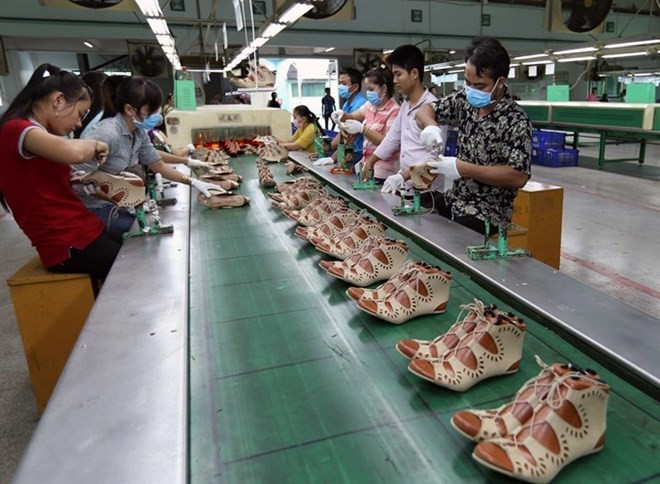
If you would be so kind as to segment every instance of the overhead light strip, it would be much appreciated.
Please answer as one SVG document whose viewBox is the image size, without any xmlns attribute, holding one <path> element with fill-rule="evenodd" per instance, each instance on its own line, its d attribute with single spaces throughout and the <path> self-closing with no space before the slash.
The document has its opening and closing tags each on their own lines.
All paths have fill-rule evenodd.
<svg viewBox="0 0 660 484">
<path fill-rule="evenodd" d="M 640 56 L 647 55 L 649 54 L 645 51 L 640 51 L 636 52 L 623 53 L 611 54 L 603 55 L 600 57 L 605 58 L 618 58 L 627 57 Z"/>
<path fill-rule="evenodd" d="M 582 53 L 590 52 L 594 52 L 598 50 L 596 47 L 583 47 L 585 48 L 580 48 L 565 50 L 557 51 L 553 51 L 553 55 L 564 55 Z"/>
<path fill-rule="evenodd" d="M 605 49 L 609 49 L 622 48 L 638 46 L 645 45 L 660 44 L 660 39 L 650 39 L 646 40 L 636 41 L 623 43 L 609 44 L 604 46 Z"/>
</svg>

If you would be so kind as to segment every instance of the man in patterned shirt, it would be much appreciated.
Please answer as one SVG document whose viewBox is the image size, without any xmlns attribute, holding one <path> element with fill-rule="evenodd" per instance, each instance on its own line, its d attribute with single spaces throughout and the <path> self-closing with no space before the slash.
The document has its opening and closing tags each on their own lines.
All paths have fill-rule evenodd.
<svg viewBox="0 0 660 484">
<path fill-rule="evenodd" d="M 508 53 L 496 38 L 478 37 L 468 46 L 465 56 L 465 88 L 421 109 L 417 116 L 418 125 L 425 127 L 420 136 L 423 143 L 429 148 L 441 142 L 442 137 L 437 124 L 447 124 L 460 127 L 456 158 L 441 157 L 436 161 L 429 162 L 433 172 L 445 175 L 446 179 L 453 180 L 453 185 L 444 193 L 433 192 L 434 204 L 439 213 L 481 233 L 485 230 L 484 221 L 490 221 L 492 233 L 496 232 L 498 225 L 507 226 L 511 220 L 517 190 L 525 185 L 530 176 L 532 125 L 526 114 L 511 97 L 505 85 L 509 70 L 510 61 Z"/>
</svg>

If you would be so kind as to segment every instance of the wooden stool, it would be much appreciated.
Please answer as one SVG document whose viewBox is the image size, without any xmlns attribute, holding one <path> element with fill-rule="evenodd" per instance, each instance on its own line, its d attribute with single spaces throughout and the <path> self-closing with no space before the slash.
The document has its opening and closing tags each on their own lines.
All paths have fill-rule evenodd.
<svg viewBox="0 0 660 484">
<path fill-rule="evenodd" d="M 43 411 L 64 367 L 82 328 L 94 303 L 94 293 L 90 276 L 86 274 L 60 274 L 48 272 L 42 265 L 38 257 L 34 257 L 7 280 L 11 293 L 17 321 L 22 340 L 39 412 Z"/>
</svg>

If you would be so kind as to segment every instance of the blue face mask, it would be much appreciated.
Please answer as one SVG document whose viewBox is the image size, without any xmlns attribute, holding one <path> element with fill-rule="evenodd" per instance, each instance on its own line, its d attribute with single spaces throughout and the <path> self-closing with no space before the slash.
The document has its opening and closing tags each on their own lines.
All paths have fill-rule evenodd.
<svg viewBox="0 0 660 484">
<path fill-rule="evenodd" d="M 163 121 L 162 115 L 158 113 L 152 114 L 142 121 L 138 121 L 133 117 L 133 122 L 136 127 L 141 129 L 150 130 L 160 125 Z"/>
<path fill-rule="evenodd" d="M 469 86 L 465 86 L 467 100 L 473 107 L 478 108 L 484 108 L 490 106 L 494 102 L 491 98 L 492 93 L 493 93 L 497 86 L 497 81 L 495 85 L 490 92 L 486 92 L 475 89 Z"/>
<path fill-rule="evenodd" d="M 377 92 L 373 91 L 367 91 L 366 94 L 367 99 L 372 105 L 377 106 L 381 104 L 382 100 L 379 96 Z"/>
<path fill-rule="evenodd" d="M 343 85 L 340 84 L 338 87 L 338 92 L 339 96 L 343 99 L 348 99 L 350 96 L 349 89 L 347 86 Z"/>
</svg>

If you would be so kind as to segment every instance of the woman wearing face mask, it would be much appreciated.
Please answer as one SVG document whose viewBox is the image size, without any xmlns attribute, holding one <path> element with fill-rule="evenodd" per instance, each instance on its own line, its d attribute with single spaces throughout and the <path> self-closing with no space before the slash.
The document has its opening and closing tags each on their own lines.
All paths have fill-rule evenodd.
<svg viewBox="0 0 660 484">
<path fill-rule="evenodd" d="M 107 161 L 99 168 L 115 176 L 138 163 L 169 180 L 189 185 L 210 198 L 209 188 L 218 189 L 215 185 L 191 178 L 177 171 L 164 162 L 165 158 L 172 162 L 184 163 L 194 167 L 190 160 L 154 150 L 147 132 L 162 123 L 160 111 L 162 100 L 162 92 L 155 83 L 138 77 L 112 76 L 103 81 L 102 89 L 104 112 L 103 119 L 88 132 L 84 137 L 103 141 L 108 145 L 110 153 Z M 118 238 L 132 227 L 134 217 L 126 209 L 116 207 L 103 193 L 97 191 L 95 195 L 79 195 L 87 207 L 101 218 L 110 234 Z M 76 170 L 93 171 L 97 166 L 86 164 L 76 166 Z"/>
<path fill-rule="evenodd" d="M 390 70 L 385 68 L 377 68 L 368 72 L 365 76 L 365 82 L 367 102 L 354 113 L 344 115 L 345 121 L 339 126 L 350 134 L 360 134 L 364 135 L 363 162 L 362 170 L 365 180 L 368 176 L 369 170 L 374 169 L 374 176 L 377 184 L 382 184 L 386 178 L 397 173 L 399 169 L 399 155 L 398 151 L 388 158 L 372 163 L 367 161 L 384 138 L 395 120 L 399 112 L 399 106 L 392 97 L 394 89 L 393 76 Z"/>
<path fill-rule="evenodd" d="M 311 153 L 315 152 L 314 143 L 315 129 L 322 133 L 317 117 L 311 112 L 307 106 L 303 105 L 299 105 L 293 109 L 293 122 L 296 129 L 292 138 L 286 141 L 282 140 L 278 140 L 279 144 L 290 151 L 297 151 L 304 150 Z"/>
<path fill-rule="evenodd" d="M 80 140 L 67 138 L 68 133 L 81 126 L 81 118 L 89 109 L 91 102 L 91 91 L 79 77 L 50 64 L 43 64 L 37 68 L 26 86 L 17 96 L 0 119 L 0 172 L 0 202 L 10 209 L 16 221 L 38 252 L 43 265 L 52 271 L 63 273 L 88 273 L 95 279 L 104 280 L 111 268 L 120 246 L 105 233 L 101 221 L 87 210 L 70 187 L 71 164 L 94 160 L 96 165 L 104 161 L 108 154 L 108 144 L 92 139 Z"/>
</svg>

